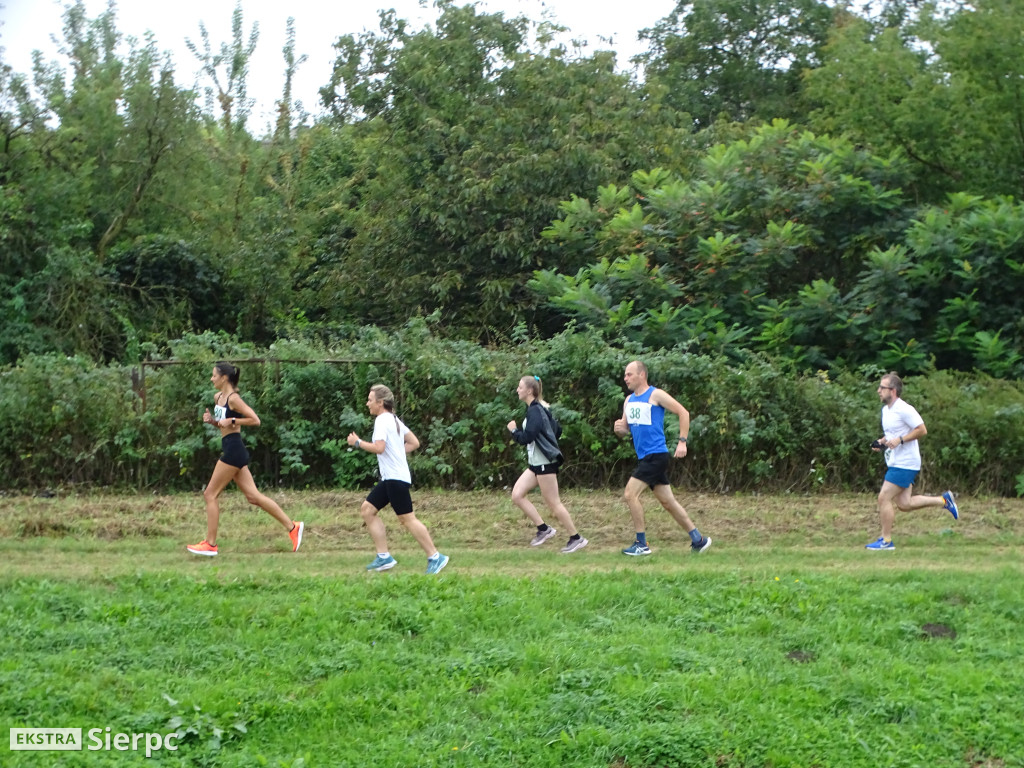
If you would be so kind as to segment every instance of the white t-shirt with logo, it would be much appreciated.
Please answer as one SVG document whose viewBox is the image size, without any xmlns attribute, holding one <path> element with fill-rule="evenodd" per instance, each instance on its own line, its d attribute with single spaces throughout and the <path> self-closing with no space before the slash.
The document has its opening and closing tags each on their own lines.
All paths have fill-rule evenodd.
<svg viewBox="0 0 1024 768">
<path fill-rule="evenodd" d="M 883 405 L 881 411 L 881 422 L 884 435 L 887 439 L 903 437 L 925 422 L 915 408 L 898 397 L 890 406 Z M 920 470 L 922 462 L 918 440 L 914 440 L 885 450 L 886 463 L 888 467 L 914 470 Z"/>
<path fill-rule="evenodd" d="M 372 436 L 372 443 L 384 439 L 386 448 L 383 453 L 377 455 L 379 469 L 382 480 L 397 480 L 412 484 L 412 480 L 405 449 L 404 437 L 410 430 L 393 414 L 385 411 L 376 417 Z"/>
</svg>

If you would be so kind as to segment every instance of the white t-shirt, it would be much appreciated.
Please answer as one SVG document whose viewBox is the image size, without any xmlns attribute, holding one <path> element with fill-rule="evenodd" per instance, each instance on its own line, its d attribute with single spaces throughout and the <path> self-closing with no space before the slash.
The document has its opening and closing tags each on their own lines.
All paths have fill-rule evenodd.
<svg viewBox="0 0 1024 768">
<path fill-rule="evenodd" d="M 399 480 L 411 484 L 411 474 L 408 463 L 404 439 L 405 434 L 410 431 L 394 414 L 385 411 L 376 417 L 372 437 L 372 442 L 376 442 L 382 439 L 385 441 L 385 451 L 377 456 L 381 480 Z"/>
<path fill-rule="evenodd" d="M 899 438 L 908 434 L 914 429 L 924 423 L 921 417 L 915 408 L 898 397 L 890 406 L 883 405 L 881 411 L 881 421 L 883 432 L 886 438 Z M 892 449 L 886 449 L 885 454 L 886 463 L 888 467 L 915 470 L 920 470 L 922 462 L 919 447 L 919 441 L 914 440 Z"/>
</svg>

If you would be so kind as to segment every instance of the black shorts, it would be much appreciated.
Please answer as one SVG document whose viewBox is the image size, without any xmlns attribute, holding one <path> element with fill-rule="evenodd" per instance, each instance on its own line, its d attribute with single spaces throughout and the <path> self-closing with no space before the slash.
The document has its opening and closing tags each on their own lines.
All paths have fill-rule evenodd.
<svg viewBox="0 0 1024 768">
<path fill-rule="evenodd" d="M 220 457 L 220 461 L 237 468 L 245 468 L 249 462 L 250 457 L 242 439 L 241 434 L 236 432 L 225 435 L 222 439 L 222 453 Z"/>
<path fill-rule="evenodd" d="M 413 513 L 413 505 L 410 492 L 411 484 L 398 480 L 382 480 L 372 489 L 366 499 L 375 509 L 381 510 L 390 503 L 397 516 Z"/>
<path fill-rule="evenodd" d="M 554 462 L 542 465 L 528 465 L 528 469 L 536 475 L 557 475 L 562 461 L 559 459 Z"/>
<path fill-rule="evenodd" d="M 667 471 L 670 459 L 669 452 L 650 454 L 639 460 L 637 466 L 631 476 L 645 482 L 652 490 L 659 485 L 670 485 Z"/>
</svg>

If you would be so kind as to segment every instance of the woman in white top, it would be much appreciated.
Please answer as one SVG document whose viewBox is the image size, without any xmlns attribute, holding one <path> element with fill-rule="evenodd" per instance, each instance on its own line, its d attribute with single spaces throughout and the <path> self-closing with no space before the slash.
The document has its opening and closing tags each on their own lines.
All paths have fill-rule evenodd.
<svg viewBox="0 0 1024 768">
<path fill-rule="evenodd" d="M 371 442 L 363 441 L 354 431 L 348 435 L 347 441 L 350 446 L 376 454 L 381 478 L 361 506 L 360 512 L 377 550 L 377 557 L 367 566 L 367 570 L 386 571 L 398 564 L 388 551 L 385 528 L 378 512 L 390 503 L 401 522 L 428 555 L 427 574 L 438 574 L 448 563 L 449 557 L 438 552 L 425 525 L 415 517 L 410 493 L 411 479 L 407 455 L 418 448 L 420 444 L 416 436 L 394 413 L 395 402 L 393 392 L 385 385 L 375 385 L 370 390 L 366 406 L 375 420 Z"/>
</svg>

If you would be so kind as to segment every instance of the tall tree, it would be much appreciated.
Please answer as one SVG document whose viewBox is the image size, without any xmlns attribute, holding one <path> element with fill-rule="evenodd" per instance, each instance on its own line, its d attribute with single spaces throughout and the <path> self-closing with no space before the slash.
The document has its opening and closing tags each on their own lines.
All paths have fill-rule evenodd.
<svg viewBox="0 0 1024 768">
<path fill-rule="evenodd" d="M 46 134 L 47 107 L 34 99 L 26 76 L 16 72 L 8 65 L 0 60 L 0 191 L 0 280 L 15 282 L 40 267 L 40 232 L 33 222 L 32 212 L 25 205 L 26 190 L 24 183 L 37 159 L 33 137 Z"/>
<path fill-rule="evenodd" d="M 189 228 L 188 206 L 192 205 L 193 161 L 199 126 L 193 93 L 176 87 L 169 58 L 158 53 L 152 38 L 141 45 L 117 32 L 113 4 L 95 19 L 89 19 L 82 1 L 68 7 L 64 17 L 64 40 L 59 51 L 71 65 L 46 63 L 36 54 L 32 89 L 15 90 L 18 112 L 5 112 L 4 123 L 23 126 L 19 135 L 13 134 L 3 161 L 9 180 L 5 201 L 12 204 L 7 221 L 10 235 L 29 256 L 20 275 L 5 274 L 4 295 L 8 326 L 22 329 L 18 350 L 32 349 L 39 345 L 98 356 L 117 355 L 123 348 L 125 329 L 133 326 L 133 313 L 146 308 L 124 303 L 106 263 L 116 246 L 154 229 L 170 233 Z"/>
<path fill-rule="evenodd" d="M 351 192 L 360 202 L 345 221 L 352 234 L 346 243 L 345 267 L 337 274 L 347 297 L 344 303 L 362 318 L 377 321 L 406 317 L 410 311 L 440 309 L 448 321 L 487 333 L 489 328 L 503 331 L 529 315 L 528 297 L 521 289 L 532 269 L 555 263 L 560 255 L 539 239 L 540 232 L 555 215 L 559 198 L 680 153 L 673 114 L 652 98 L 645 101 L 630 79 L 615 72 L 611 53 L 573 59 L 562 48 L 531 50 L 529 20 L 479 12 L 476 6 L 441 2 L 437 29 L 411 30 L 391 13 L 381 13 L 381 33 L 340 39 L 332 84 L 323 90 L 326 105 L 342 120 L 352 121 L 359 139 L 359 165 Z M 379 296 L 395 296 L 395 301 L 381 302 Z"/>
<path fill-rule="evenodd" d="M 221 129 L 228 135 L 237 130 L 244 130 L 253 105 L 253 100 L 247 96 L 249 67 L 258 42 L 259 34 L 258 22 L 253 24 L 247 39 L 244 35 L 244 21 L 240 1 L 232 13 L 232 39 L 230 43 L 222 42 L 219 49 L 215 54 L 206 26 L 200 21 L 200 45 L 187 38 L 186 45 L 200 64 L 202 73 L 213 83 L 205 88 L 208 109 L 212 112 L 215 104 L 220 111 Z"/>
<path fill-rule="evenodd" d="M 296 106 L 293 101 L 293 81 L 299 66 L 306 62 L 308 57 L 305 55 L 297 56 L 295 49 L 295 21 L 293 17 L 288 17 L 286 24 L 286 41 L 282 52 L 286 66 L 283 90 L 281 99 L 277 103 L 278 115 L 274 131 L 275 140 L 287 140 L 291 135 L 292 129 L 293 111 Z"/>
<path fill-rule="evenodd" d="M 264 136 L 254 136 L 247 127 L 253 101 L 247 97 L 249 67 L 258 46 L 258 24 L 253 24 L 247 37 L 241 3 L 231 13 L 231 40 L 217 45 L 200 24 L 201 47 L 189 40 L 189 46 L 211 84 L 206 86 L 208 109 L 219 110 L 219 117 L 207 112 L 207 138 L 202 152 L 203 175 L 207 188 L 202 196 L 203 208 L 194 211 L 195 220 L 205 236 L 202 249 L 220 270 L 231 289 L 225 296 L 227 329 L 261 343 L 272 343 L 277 327 L 293 314 L 296 285 L 305 269 L 306 251 L 303 244 L 305 215 L 298 192 L 308 143 L 295 141 L 291 87 L 293 76 L 306 57 L 295 54 L 293 19 L 288 20 L 286 30 L 284 83 L 276 121 Z"/>
<path fill-rule="evenodd" d="M 830 6 L 819 0 L 682 0 L 666 18 L 641 34 L 652 43 L 650 51 L 638 58 L 644 63 L 646 79 L 666 88 L 666 102 L 673 108 L 690 115 L 695 129 L 705 128 L 721 119 L 732 121 L 769 121 L 775 118 L 800 120 L 803 112 L 800 81 L 804 69 L 816 67 L 834 15 Z"/>
<path fill-rule="evenodd" d="M 819 106 L 811 121 L 818 130 L 844 133 L 883 154 L 898 148 L 915 162 L 918 194 L 925 199 L 939 200 L 952 190 L 982 194 L 1024 194 L 1024 90 L 1018 74 L 1024 70 L 1024 49 L 1020 44 L 1019 30 L 1024 26 L 1024 7 L 1011 0 L 980 0 L 969 5 L 926 4 L 899 25 L 879 29 L 878 24 L 855 16 L 844 16 L 827 47 L 824 65 L 807 76 L 807 93 Z"/>
<path fill-rule="evenodd" d="M 552 270 L 538 271 L 531 286 L 563 313 L 613 334 L 666 346 L 691 339 L 710 351 L 749 346 L 823 365 L 862 347 L 860 326 L 869 312 L 856 313 L 878 299 L 877 292 L 852 309 L 842 303 L 861 278 L 866 256 L 895 242 L 906 222 L 906 203 L 899 188 L 903 175 L 902 164 L 856 149 L 848 141 L 801 132 L 782 120 L 755 130 L 752 138 L 714 147 L 687 179 L 662 170 L 634 173 L 628 186 L 601 186 L 592 199 L 575 198 L 562 203 L 562 216 L 544 234 L 572 253 L 590 256 L 590 265 L 572 277 Z"/>
</svg>

